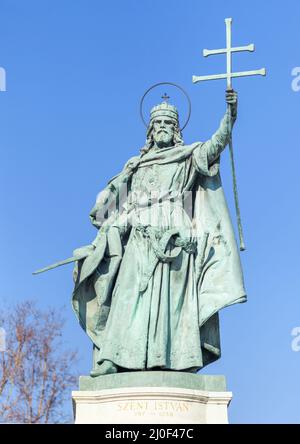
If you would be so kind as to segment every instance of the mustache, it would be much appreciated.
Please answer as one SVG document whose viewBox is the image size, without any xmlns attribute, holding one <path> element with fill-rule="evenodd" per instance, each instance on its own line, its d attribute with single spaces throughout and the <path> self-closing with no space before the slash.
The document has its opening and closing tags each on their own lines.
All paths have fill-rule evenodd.
<svg viewBox="0 0 300 444">
<path fill-rule="evenodd" d="M 160 130 L 157 132 L 158 134 L 163 133 L 168 134 L 168 131 L 166 130 Z"/>
</svg>

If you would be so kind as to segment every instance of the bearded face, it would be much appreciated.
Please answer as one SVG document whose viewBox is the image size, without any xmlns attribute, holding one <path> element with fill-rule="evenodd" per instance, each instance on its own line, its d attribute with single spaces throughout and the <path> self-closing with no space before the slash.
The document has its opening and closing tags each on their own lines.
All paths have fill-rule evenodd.
<svg viewBox="0 0 300 444">
<path fill-rule="evenodd" d="M 154 144 L 159 148 L 169 147 L 173 145 L 174 137 L 174 133 L 175 125 L 173 120 L 168 117 L 161 116 L 156 118 L 153 123 L 153 136 Z"/>
</svg>

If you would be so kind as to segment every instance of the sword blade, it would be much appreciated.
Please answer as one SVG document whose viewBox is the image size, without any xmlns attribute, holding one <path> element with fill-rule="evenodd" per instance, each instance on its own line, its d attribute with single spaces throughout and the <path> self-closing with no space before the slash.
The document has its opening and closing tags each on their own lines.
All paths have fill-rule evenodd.
<svg viewBox="0 0 300 444">
<path fill-rule="evenodd" d="M 82 259 L 86 257 L 88 255 L 85 255 L 81 257 L 75 256 L 69 258 L 55 263 L 43 268 L 33 272 L 32 274 L 34 275 L 42 273 L 52 269 L 56 268 L 60 266 L 74 262 Z"/>
</svg>

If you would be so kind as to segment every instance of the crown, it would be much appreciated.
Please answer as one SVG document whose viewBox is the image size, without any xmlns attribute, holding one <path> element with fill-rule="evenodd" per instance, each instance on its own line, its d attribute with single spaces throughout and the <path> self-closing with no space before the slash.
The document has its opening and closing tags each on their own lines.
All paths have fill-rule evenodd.
<svg viewBox="0 0 300 444">
<path fill-rule="evenodd" d="M 155 106 L 151 109 L 150 116 L 151 120 L 159 116 L 165 116 L 169 117 L 178 121 L 178 112 L 175 106 L 174 106 L 170 104 L 165 101 L 162 102 L 162 103 L 156 106 Z"/>
</svg>

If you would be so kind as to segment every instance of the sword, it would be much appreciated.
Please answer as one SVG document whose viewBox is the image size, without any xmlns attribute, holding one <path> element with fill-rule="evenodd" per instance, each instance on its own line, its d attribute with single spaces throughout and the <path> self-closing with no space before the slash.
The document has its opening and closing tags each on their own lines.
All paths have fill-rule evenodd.
<svg viewBox="0 0 300 444">
<path fill-rule="evenodd" d="M 97 247 L 97 242 L 106 231 L 107 227 L 112 221 L 115 217 L 114 212 L 106 221 L 99 230 L 95 240 L 92 244 L 87 246 L 81 247 L 74 251 L 78 251 L 78 254 L 61 261 L 59 261 L 46 267 L 40 269 L 33 272 L 32 274 L 35 275 L 51 270 L 64 265 L 84 259 L 88 257 Z"/>
<path fill-rule="evenodd" d="M 79 256 L 73 256 L 64 260 L 60 261 L 57 262 L 46 267 L 45 267 L 33 272 L 32 274 L 34 275 L 42 273 L 47 271 L 61 266 L 67 264 L 86 258 L 88 255 L 88 253 L 83 254 L 85 255 Z"/>
</svg>

